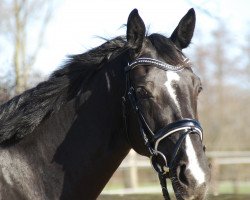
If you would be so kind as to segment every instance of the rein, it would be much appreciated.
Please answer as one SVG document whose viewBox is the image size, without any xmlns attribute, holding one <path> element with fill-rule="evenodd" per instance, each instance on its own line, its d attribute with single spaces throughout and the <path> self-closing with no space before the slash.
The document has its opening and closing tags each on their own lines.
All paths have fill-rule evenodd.
<svg viewBox="0 0 250 200">
<path fill-rule="evenodd" d="M 142 137 L 150 155 L 151 163 L 154 169 L 158 174 L 159 179 L 162 189 L 163 196 L 165 200 L 170 200 L 170 196 L 167 189 L 167 184 L 166 179 L 169 178 L 169 179 L 173 176 L 172 171 L 173 166 L 181 145 L 185 139 L 187 135 L 192 134 L 198 134 L 202 142 L 203 136 L 203 131 L 200 124 L 197 120 L 193 119 L 185 118 L 169 124 L 156 132 L 152 131 L 150 127 L 146 121 L 140 108 L 138 102 L 135 91 L 130 79 L 130 71 L 139 66 L 152 65 L 162 70 L 167 71 L 179 71 L 186 67 L 183 65 L 174 66 L 158 60 L 150 58 L 138 58 L 132 63 L 125 67 L 126 85 L 126 90 L 125 95 L 123 98 L 124 112 L 125 113 L 125 104 L 127 101 L 126 97 L 128 97 L 130 103 L 133 109 L 137 115 L 140 131 Z M 167 161 L 166 157 L 158 148 L 160 143 L 171 135 L 176 133 L 181 131 L 181 135 L 176 143 L 170 162 Z M 126 113 L 124 115 L 124 119 L 126 128 L 127 129 L 126 118 Z M 185 58 L 184 62 L 188 63 L 190 61 Z M 127 137 L 130 142 L 127 130 L 126 129 Z"/>
</svg>

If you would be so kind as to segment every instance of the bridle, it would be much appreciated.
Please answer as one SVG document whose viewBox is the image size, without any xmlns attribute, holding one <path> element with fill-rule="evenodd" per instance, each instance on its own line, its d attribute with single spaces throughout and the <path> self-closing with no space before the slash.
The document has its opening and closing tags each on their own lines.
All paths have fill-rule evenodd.
<svg viewBox="0 0 250 200">
<path fill-rule="evenodd" d="M 149 153 L 152 166 L 158 174 L 158 175 L 162 189 L 163 196 L 165 200 L 171 200 L 168 192 L 167 187 L 166 179 L 172 177 L 172 169 L 181 145 L 188 134 L 198 134 L 202 142 L 203 136 L 203 131 L 200 124 L 197 120 L 188 118 L 182 119 L 169 124 L 161 129 L 155 133 L 151 129 L 144 117 L 142 112 L 139 106 L 134 87 L 131 81 L 130 76 L 130 71 L 139 66 L 146 66 L 150 65 L 158 68 L 165 71 L 179 71 L 186 67 L 183 65 L 174 66 L 166 63 L 162 61 L 150 58 L 145 57 L 141 58 L 138 58 L 127 66 L 125 67 L 126 85 L 126 90 L 125 94 L 123 98 L 124 112 L 126 114 L 126 103 L 128 98 L 131 105 L 137 116 L 141 135 L 143 139 Z M 177 133 L 181 133 L 180 138 L 176 142 L 173 154 L 172 154 L 170 162 L 167 161 L 166 157 L 158 148 L 160 143 L 171 135 Z M 126 118 L 128 117 L 124 114 L 125 126 L 127 128 Z M 128 140 L 131 144 L 128 132 L 126 131 Z M 188 64 L 189 60 L 187 59 L 183 61 Z"/>
</svg>

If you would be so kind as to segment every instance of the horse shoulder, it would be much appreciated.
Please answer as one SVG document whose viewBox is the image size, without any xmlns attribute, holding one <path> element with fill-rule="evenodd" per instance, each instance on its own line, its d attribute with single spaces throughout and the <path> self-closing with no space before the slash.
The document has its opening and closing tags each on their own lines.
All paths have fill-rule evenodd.
<svg viewBox="0 0 250 200">
<path fill-rule="evenodd" d="M 35 199 L 40 200 L 45 199 L 43 196 L 42 188 L 40 188 L 41 185 L 37 183 L 37 179 L 34 171 L 31 166 L 28 162 L 23 155 L 15 150 L 11 149 L 1 149 L 0 152 L 0 200 L 4 199 L 5 200 L 12 200 L 31 199 Z"/>
</svg>

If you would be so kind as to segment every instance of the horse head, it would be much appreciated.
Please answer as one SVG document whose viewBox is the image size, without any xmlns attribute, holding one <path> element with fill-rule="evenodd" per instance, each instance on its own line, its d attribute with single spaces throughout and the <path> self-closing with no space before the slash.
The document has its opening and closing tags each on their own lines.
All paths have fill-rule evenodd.
<svg viewBox="0 0 250 200">
<path fill-rule="evenodd" d="M 200 78 L 193 72 L 191 62 L 182 51 L 185 48 L 190 44 L 193 34 L 195 26 L 195 12 L 192 8 L 188 12 L 181 20 L 169 38 L 159 34 L 152 34 L 146 37 L 146 29 L 143 21 L 135 8 L 129 16 L 127 26 L 127 41 L 130 48 L 129 53 L 130 64 L 126 67 L 127 93 L 127 99 L 130 99 L 130 108 L 128 120 L 128 134 L 131 145 L 138 153 L 150 157 L 154 168 L 158 172 L 163 190 L 164 198 L 169 199 L 166 188 L 166 178 L 170 178 L 176 195 L 177 199 L 194 199 L 203 200 L 207 191 L 210 177 L 210 171 L 207 159 L 205 155 L 205 149 L 202 143 L 203 135 L 203 131 L 198 121 L 197 106 L 198 96 L 202 89 Z"/>
</svg>

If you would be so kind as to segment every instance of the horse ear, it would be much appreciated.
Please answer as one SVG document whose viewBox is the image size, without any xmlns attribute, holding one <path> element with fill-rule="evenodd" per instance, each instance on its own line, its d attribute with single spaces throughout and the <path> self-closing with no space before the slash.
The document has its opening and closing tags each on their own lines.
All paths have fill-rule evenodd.
<svg viewBox="0 0 250 200">
<path fill-rule="evenodd" d="M 181 20 L 176 28 L 172 34 L 170 38 L 175 44 L 178 48 L 183 49 L 187 47 L 190 43 L 193 36 L 193 32 L 194 32 L 196 18 L 194 9 L 192 7 L 187 13 Z"/>
<path fill-rule="evenodd" d="M 129 47 L 133 49 L 135 51 L 134 53 L 138 54 L 142 47 L 143 42 L 145 37 L 146 30 L 145 25 L 143 21 L 139 15 L 137 9 L 134 9 L 130 14 L 128 18 L 127 25 L 127 40 Z"/>
</svg>

